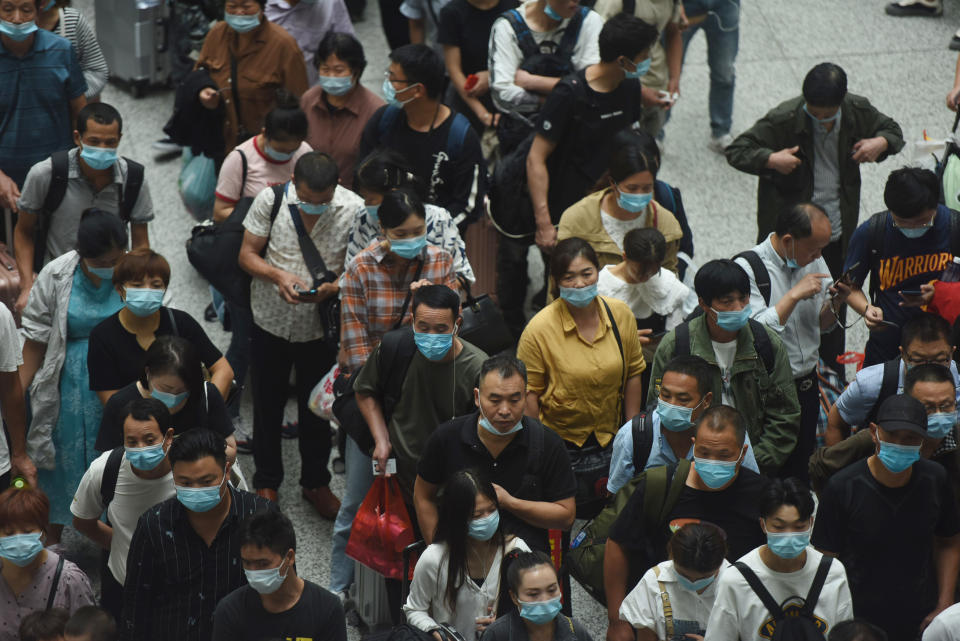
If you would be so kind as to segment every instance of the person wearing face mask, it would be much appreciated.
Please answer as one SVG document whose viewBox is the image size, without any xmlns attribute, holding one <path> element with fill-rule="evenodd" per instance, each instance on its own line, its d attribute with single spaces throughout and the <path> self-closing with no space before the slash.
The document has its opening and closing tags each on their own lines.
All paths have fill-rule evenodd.
<svg viewBox="0 0 960 641">
<path fill-rule="evenodd" d="M 123 593 L 123 611 L 118 623 L 121 641 L 137 641 L 148 638 L 158 641 L 210 641 L 212 637 L 214 608 L 226 595 L 248 583 L 241 560 L 241 530 L 245 519 L 264 511 L 279 512 L 276 504 L 254 494 L 237 489 L 228 481 L 231 466 L 226 457 L 226 443 L 221 436 L 203 428 L 190 430 L 173 440 L 167 451 L 176 495 L 147 510 L 139 519 L 130 542 Z"/>
<path fill-rule="evenodd" d="M 694 285 L 702 313 L 667 333 L 661 341 L 652 364 L 648 397 L 656 398 L 666 362 L 681 353 L 701 356 L 714 370 L 713 402 L 736 407 L 746 420 L 757 462 L 762 472 L 770 474 L 779 470 L 796 446 L 800 409 L 787 351 L 776 332 L 751 318 L 750 280 L 745 270 L 733 260 L 722 259 L 706 262 L 697 272 Z"/>
<path fill-rule="evenodd" d="M 579 462 L 598 455 L 609 465 L 612 440 L 625 417 L 636 415 L 641 409 L 642 388 L 641 375 L 646 367 L 633 314 L 622 301 L 597 297 L 599 264 L 596 253 L 584 239 L 572 238 L 559 242 L 551 256 L 551 274 L 560 296 L 535 316 L 521 335 L 516 356 L 525 363 L 529 374 L 526 402 L 526 414 L 541 421 L 565 440 L 575 471 Z M 603 499 L 597 495 L 596 481 L 608 475 L 604 471 L 598 478 L 578 474 L 577 509 L 581 516 L 598 512 Z"/>
<path fill-rule="evenodd" d="M 71 613 L 84 606 L 95 604 L 95 597 L 88 578 L 77 565 L 45 547 L 50 506 L 47 496 L 39 489 L 11 487 L 0 493 L 0 590 L 4 604 L 0 611 L 0 641 L 20 641 L 18 632 L 22 619 L 33 612 L 45 610 L 47 606 L 64 609 Z"/>
<path fill-rule="evenodd" d="M 563 441 L 536 419 L 524 415 L 527 374 L 525 364 L 512 356 L 502 354 L 488 359 L 482 364 L 474 393 L 475 411 L 440 425 L 427 441 L 420 459 L 414 491 L 416 514 L 426 541 L 430 543 L 438 518 L 438 496 L 441 487 L 463 469 L 476 469 L 494 484 L 504 531 L 519 536 L 532 548 L 548 553 L 550 549 L 548 529 L 568 530 L 574 521 L 576 482 Z"/>
<path fill-rule="evenodd" d="M 49 544 L 57 543 L 63 526 L 71 521 L 70 500 L 83 473 L 95 458 L 94 444 L 102 410 L 95 393 L 90 390 L 88 344 L 93 328 L 124 305 L 112 282 L 112 270 L 124 253 L 127 243 L 126 227 L 116 215 L 91 208 L 82 214 L 77 235 L 77 248 L 48 263 L 37 278 L 22 316 L 24 343 L 20 374 L 22 389 L 29 390 L 32 417 L 27 434 L 27 452 L 38 468 L 38 483 L 49 493 L 51 525 L 47 530 Z"/>
<path fill-rule="evenodd" d="M 465 639 L 476 639 L 493 621 L 498 610 L 498 597 L 501 592 L 501 568 L 504 555 L 513 550 L 529 552 L 527 544 L 521 539 L 506 533 L 501 520 L 501 508 L 494 485 L 474 470 L 461 470 L 446 481 L 438 508 L 438 517 L 431 543 L 417 560 L 409 595 L 403 608 L 408 623 L 425 632 L 433 632 L 442 623 L 451 625 Z"/>
<path fill-rule="evenodd" d="M 38 27 L 54 33 L 70 41 L 76 51 L 77 59 L 87 83 L 87 90 L 85 95 L 88 100 L 98 99 L 101 92 L 106 85 L 109 75 L 109 70 L 93 27 L 80 10 L 68 6 L 70 0 L 43 0 L 40 4 L 40 9 L 35 22 Z"/>
<path fill-rule="evenodd" d="M 557 572 L 548 556 L 542 551 L 520 553 L 510 564 L 507 573 L 508 593 L 515 607 L 488 626 L 480 641 L 529 641 L 533 640 L 566 641 L 592 641 L 591 633 L 577 620 L 560 614 L 562 594 Z"/>
<path fill-rule="evenodd" d="M 355 36 L 354 28 L 344 0 L 267 0 L 264 9 L 264 17 L 274 24 L 281 26 L 295 39 L 304 58 L 308 82 L 310 86 L 317 84 L 319 66 L 314 56 L 320 44 L 329 34 L 338 33 Z"/>
<path fill-rule="evenodd" d="M 891 172 L 884 188 L 884 202 L 889 210 L 876 214 L 857 228 L 850 241 L 844 269 L 850 272 L 853 290 L 847 302 L 851 309 L 863 316 L 871 333 L 865 349 L 864 367 L 896 357 L 901 328 L 933 299 L 935 282 L 960 248 L 954 245 L 954 229 L 960 226 L 960 215 L 938 203 L 940 183 L 935 172 L 915 167 L 905 167 Z M 863 292 L 863 284 L 870 274 L 870 292 Z"/>
<path fill-rule="evenodd" d="M 141 248 L 127 253 L 117 264 L 113 277 L 113 287 L 120 296 L 122 307 L 102 321 L 91 331 L 88 355 L 90 367 L 90 387 L 104 404 L 120 389 L 137 380 L 143 374 L 142 363 L 147 350 L 158 336 L 170 335 L 182 337 L 193 344 L 204 366 L 208 369 L 211 381 L 225 398 L 229 392 L 234 375 L 227 360 L 211 341 L 200 325 L 187 312 L 163 306 L 163 297 L 169 285 L 171 273 L 169 264 L 163 256 L 149 249 Z"/>
<path fill-rule="evenodd" d="M 647 570 L 640 582 L 626 597 L 620 607 L 620 618 L 635 628 L 637 641 L 672 641 L 677 638 L 690 639 L 687 635 L 703 635 L 717 594 L 717 577 L 731 565 L 726 559 L 726 535 L 718 526 L 707 522 L 686 524 L 678 529 L 671 537 L 667 545 L 668 559 Z"/>
<path fill-rule="evenodd" d="M 693 440 L 696 424 L 712 403 L 713 373 L 708 363 L 698 356 L 687 355 L 674 357 L 666 365 L 655 408 L 648 416 L 646 428 L 651 432 L 649 450 L 644 461 L 634 461 L 634 439 L 633 420 L 629 421 L 619 429 L 613 443 L 613 449 L 607 487 L 610 494 L 615 494 L 632 479 L 648 468 L 675 464 L 682 458 L 692 461 L 694 456 Z M 745 438 L 747 449 L 744 459 L 744 466 L 755 472 L 759 472 L 748 434 Z M 641 465 L 640 469 L 635 468 L 637 463 Z"/>
<path fill-rule="evenodd" d="M 831 226 L 828 215 L 819 205 L 804 203 L 779 213 L 775 230 L 762 243 L 734 258 L 750 277 L 752 317 L 777 332 L 788 355 L 801 412 L 797 446 L 782 467 L 782 475 L 808 479 L 808 461 L 816 446 L 816 435 L 820 409 L 820 396 L 817 375 L 817 368 L 822 335 L 838 327 L 842 309 L 851 288 L 841 281 L 832 285 L 828 266 L 821 254 L 829 242 Z M 751 256 L 763 269 L 756 272 L 747 256 Z M 763 292 L 758 284 L 764 280 L 768 288 Z"/>
<path fill-rule="evenodd" d="M 322 150 L 331 155 L 340 169 L 340 184 L 351 189 L 355 188 L 354 181 L 355 168 L 359 158 L 358 144 L 367 122 L 384 103 L 382 98 L 362 85 L 360 80 L 367 63 L 362 44 L 353 34 L 352 28 L 345 33 L 335 31 L 326 34 L 320 42 L 313 60 L 315 67 L 313 86 L 303 94 L 300 104 L 308 119 L 307 142 L 315 149 Z"/>
<path fill-rule="evenodd" d="M 126 574 L 126 561 L 132 535 L 141 514 L 153 506 L 176 495 L 169 462 L 166 455 L 173 442 L 174 433 L 168 408 L 157 399 L 141 398 L 125 404 L 122 428 L 122 444 L 114 451 L 106 452 L 96 459 L 85 472 L 76 490 L 70 509 L 73 515 L 72 526 L 106 552 L 106 571 L 101 573 L 101 606 L 115 618 L 119 618 L 122 607 L 122 589 Z M 111 500 L 105 502 L 104 486 L 113 491 Z M 106 523 L 100 519 L 106 510 Z"/>
<path fill-rule="evenodd" d="M 954 592 L 960 567 L 960 513 L 946 471 L 939 465 L 921 457 L 920 452 L 930 426 L 925 405 L 911 396 L 898 395 L 886 399 L 869 428 L 876 448 L 874 455 L 850 465 L 829 480 L 821 494 L 812 542 L 817 549 L 840 559 L 846 567 L 856 614 L 885 630 L 891 639 L 913 639 L 937 614 L 954 603 Z"/>
<path fill-rule="evenodd" d="M 18 270 L 24 276 L 17 305 L 20 310 L 26 303 L 35 273 L 43 265 L 75 247 L 80 212 L 92 206 L 118 215 L 129 228 L 132 248 L 149 247 L 148 224 L 155 217 L 148 183 L 144 180 L 142 165 L 116 154 L 122 137 L 122 117 L 114 107 L 106 103 L 96 102 L 85 106 L 78 115 L 73 136 L 76 148 L 55 154 L 33 166 L 28 174 L 18 203 L 19 215 L 14 233 Z M 67 182 L 60 201 L 52 211 L 46 211 L 48 194 L 61 179 Z"/>
<path fill-rule="evenodd" d="M 266 114 L 276 105 L 276 90 L 281 88 L 296 96 L 301 96 L 308 88 L 307 73 L 303 55 L 294 37 L 281 26 L 273 23 L 263 15 L 266 0 L 228 0 L 224 5 L 223 21 L 215 24 L 207 34 L 194 68 L 206 70 L 216 88 L 208 86 L 199 90 L 197 98 L 202 106 L 210 110 L 223 110 L 224 156 L 238 144 L 262 130 Z"/>
<path fill-rule="evenodd" d="M 212 641 L 257 641 L 274 637 L 280 630 L 289 639 L 346 641 L 346 624 L 342 606 L 334 595 L 298 574 L 296 564 L 296 533 L 290 519 L 278 512 L 264 512 L 247 518 L 241 524 L 239 533 L 240 557 L 247 583 L 222 599 L 214 610 Z"/>
<path fill-rule="evenodd" d="M 853 618 L 854 608 L 843 562 L 810 547 L 810 539 L 814 524 L 814 498 L 803 481 L 792 478 L 769 480 L 760 498 L 760 518 L 767 542 L 741 557 L 734 567 L 723 572 L 717 583 L 715 600 L 706 629 L 705 641 L 725 641 L 738 638 L 753 641 L 772 637 L 779 626 L 797 625 L 798 620 L 807 619 L 825 636 L 837 623 Z M 782 616 L 774 616 L 748 578 L 759 579 L 761 587 L 783 611 Z M 910 637 L 890 637 L 904 640 Z M 858 609 L 857 616 L 864 616 Z"/>
</svg>

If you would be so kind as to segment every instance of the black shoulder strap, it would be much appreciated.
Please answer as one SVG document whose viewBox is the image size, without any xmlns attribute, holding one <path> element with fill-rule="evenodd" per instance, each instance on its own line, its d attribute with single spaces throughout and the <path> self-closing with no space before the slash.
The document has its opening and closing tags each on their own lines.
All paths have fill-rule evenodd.
<svg viewBox="0 0 960 641">
<path fill-rule="evenodd" d="M 642 411 L 632 418 L 631 425 L 631 430 L 633 442 L 633 454 L 632 461 L 634 468 L 634 475 L 640 474 L 645 468 L 651 452 L 653 439 L 651 423 L 649 419 L 649 412 Z"/>
<path fill-rule="evenodd" d="M 534 429 L 527 428 L 529 438 L 528 451 L 527 472 L 532 475 L 538 475 L 543 461 L 544 441 L 544 428 L 541 424 Z"/>
<path fill-rule="evenodd" d="M 690 354 L 690 331 L 688 322 L 683 322 L 677 326 L 674 330 L 675 345 L 674 348 L 674 356 L 685 356 Z"/>
<path fill-rule="evenodd" d="M 766 330 L 765 325 L 750 317 L 749 324 L 753 337 L 754 349 L 760 357 L 764 364 L 768 376 L 773 374 L 775 366 L 775 357 L 773 344 L 771 339 Z"/>
<path fill-rule="evenodd" d="M 53 606 L 65 562 L 64 556 L 60 555 L 58 561 L 53 580 L 47 600 L 46 609 L 50 610 Z"/>
<path fill-rule="evenodd" d="M 539 47 L 533 37 L 527 24 L 518 9 L 512 9 L 505 12 L 503 15 L 508 21 L 512 27 L 517 38 L 518 45 L 525 60 L 539 53 Z"/>
<path fill-rule="evenodd" d="M 859 426 L 862 428 L 867 428 L 870 422 L 874 422 L 880 406 L 886 399 L 897 394 L 899 383 L 900 361 L 899 357 L 883 362 L 883 371 L 880 389 L 874 403 L 869 412 L 865 420 L 865 425 Z"/>
<path fill-rule="evenodd" d="M 270 188 L 274 191 L 274 202 L 270 214 L 270 219 L 271 227 L 277 216 L 284 196 L 284 191 L 287 183 L 282 184 L 274 185 Z"/>
<path fill-rule="evenodd" d="M 833 560 L 831 556 L 824 554 L 819 564 L 818 569 L 806 599 L 802 610 L 807 616 L 812 617 L 814 610 L 827 577 Z"/>
<path fill-rule="evenodd" d="M 242 173 L 242 177 L 240 189 L 240 194 L 242 198 L 242 196 L 246 181 L 248 172 L 248 162 L 245 154 L 240 148 L 236 148 L 241 160 Z"/>
<path fill-rule="evenodd" d="M 288 204 L 288 208 L 295 227 L 297 232 L 298 241 L 304 261 L 314 280 L 313 287 L 323 280 L 328 271 L 324 261 L 319 251 L 307 232 L 298 209 L 295 205 Z"/>
<path fill-rule="evenodd" d="M 119 214 L 122 220 L 129 223 L 131 219 L 133 209 L 139 196 L 144 180 L 144 166 L 141 164 L 128 158 L 124 157 L 127 167 L 127 174 L 123 184 L 122 195 Z"/>
<path fill-rule="evenodd" d="M 104 507 L 104 512 L 113 499 L 120 469 L 125 450 L 122 445 L 111 450 L 105 465 L 103 474 L 100 485 L 100 493 L 101 501 Z"/>
<path fill-rule="evenodd" d="M 387 383 L 382 389 L 384 410 L 384 414 L 391 413 L 400 397 L 404 380 L 411 361 L 416 352 L 416 347 L 412 327 L 408 325 L 399 329 L 387 332 L 381 340 L 379 352 L 380 364 L 380 380 Z"/>
<path fill-rule="evenodd" d="M 612 331 L 616 340 L 621 358 L 621 364 L 622 368 L 621 377 L 620 401 L 618 404 L 618 410 L 619 414 L 616 418 L 616 424 L 619 425 L 622 419 L 623 411 L 623 407 L 622 402 L 625 394 L 625 390 L 627 373 L 625 355 L 622 341 L 618 326 L 610 308 L 606 301 L 601 296 L 596 297 L 601 302 L 610 321 Z"/>
<path fill-rule="evenodd" d="M 785 616 L 782 609 L 769 592 L 762 584 L 759 578 L 745 563 L 738 561 L 733 565 L 739 570 L 753 590 L 773 617 L 775 621 L 779 621 Z"/>
<path fill-rule="evenodd" d="M 741 258 L 745 259 L 750 266 L 754 274 L 754 279 L 766 305 L 769 306 L 771 299 L 771 280 L 767 269 L 759 255 L 754 250 L 746 250 L 734 256 L 734 259 Z"/>
<path fill-rule="evenodd" d="M 171 328 L 174 336 L 176 337 L 180 337 L 179 331 L 175 316 L 171 308 L 167 307 L 166 310 L 168 318 L 171 324 Z"/>
<path fill-rule="evenodd" d="M 392 105 L 388 105 L 382 113 L 378 125 L 378 145 L 385 146 L 384 138 L 393 128 L 403 108 Z"/>
<path fill-rule="evenodd" d="M 403 320 L 410 303 L 412 296 L 412 290 L 408 289 L 402 306 L 400 315 L 393 327 L 393 329 L 399 329 L 403 324 Z M 420 255 L 418 264 L 412 282 L 417 282 L 420 278 L 426 259 L 426 249 Z"/>
<path fill-rule="evenodd" d="M 69 166 L 68 151 L 58 151 L 51 155 L 52 168 L 51 179 L 42 207 L 45 214 L 49 216 L 59 207 L 65 195 L 68 181 L 68 172 Z"/>
<path fill-rule="evenodd" d="M 876 300 L 876 296 L 879 289 L 879 256 L 883 249 L 886 223 L 887 211 L 884 211 L 873 214 L 868 222 L 868 242 L 867 249 L 870 271 L 869 303 L 873 304 Z"/>
<path fill-rule="evenodd" d="M 590 7 L 582 6 L 570 19 L 564 32 L 556 52 L 563 60 L 570 61 L 577 43 L 583 22 L 590 11 Z"/>
</svg>

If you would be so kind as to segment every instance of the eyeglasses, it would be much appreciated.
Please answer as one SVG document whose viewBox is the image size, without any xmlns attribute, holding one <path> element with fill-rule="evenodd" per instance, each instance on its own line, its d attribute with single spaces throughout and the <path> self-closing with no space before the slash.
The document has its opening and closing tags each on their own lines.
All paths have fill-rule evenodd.
<svg viewBox="0 0 960 641">
<path fill-rule="evenodd" d="M 407 79 L 399 79 L 391 77 L 391 73 L 389 70 L 384 72 L 384 78 L 388 80 L 389 82 L 393 83 L 397 83 L 410 84 L 411 81 Z"/>
<path fill-rule="evenodd" d="M 903 360 L 910 365 L 917 366 L 927 364 L 934 364 L 948 367 L 951 361 L 950 355 L 941 353 L 931 359 L 923 356 L 910 354 L 908 351 L 905 355 Z"/>
<path fill-rule="evenodd" d="M 893 227 L 900 229 L 921 229 L 930 228 L 934 225 L 934 221 L 931 217 L 931 220 L 926 223 L 922 224 L 916 224 L 906 225 L 896 222 L 896 220 L 893 221 Z"/>
</svg>

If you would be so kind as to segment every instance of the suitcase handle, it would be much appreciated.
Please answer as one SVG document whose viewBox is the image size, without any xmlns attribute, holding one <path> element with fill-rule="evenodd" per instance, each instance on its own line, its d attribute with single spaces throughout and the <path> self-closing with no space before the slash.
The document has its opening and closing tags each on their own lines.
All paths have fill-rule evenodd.
<svg viewBox="0 0 960 641">
<path fill-rule="evenodd" d="M 169 46 L 169 26 L 170 22 L 168 18 L 157 18 L 155 21 L 157 36 L 158 34 L 156 51 L 159 53 L 167 53 Z"/>
</svg>

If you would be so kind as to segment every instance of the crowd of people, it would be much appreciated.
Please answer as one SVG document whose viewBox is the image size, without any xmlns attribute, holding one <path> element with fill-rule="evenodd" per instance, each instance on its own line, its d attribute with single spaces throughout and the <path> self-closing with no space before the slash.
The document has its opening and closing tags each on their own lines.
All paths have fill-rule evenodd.
<svg viewBox="0 0 960 641">
<path fill-rule="evenodd" d="M 960 214 L 943 204 L 940 175 L 915 166 L 891 167 L 882 196 L 887 209 L 860 224 L 861 164 L 882 162 L 905 146 L 897 120 L 848 90 L 845 69 L 828 61 L 810 68 L 795 98 L 783 101 L 740 135 L 731 133 L 739 0 L 596 0 L 379 0 L 383 29 L 391 49 L 379 96 L 359 83 L 368 61 L 352 26 L 365 3 L 345 0 L 226 0 L 177 88 L 175 110 L 161 145 L 213 164 L 209 220 L 228 274 L 212 274 L 210 315 L 232 333 L 225 353 L 190 314 L 170 306 L 171 264 L 150 246 L 151 178 L 136 160 L 118 156 L 124 117 L 99 97 L 110 73 L 91 26 L 66 0 L 0 0 L 0 203 L 18 280 L 0 311 L 0 641 L 190 641 L 345 640 L 358 570 L 347 549 L 378 476 L 395 485 L 420 550 L 408 579 L 385 581 L 392 641 L 590 641 L 818 639 L 836 641 L 960 640 L 960 447 L 958 443 Z M 757 244 L 698 265 L 680 190 L 657 177 L 688 44 L 702 30 L 709 50 L 709 146 L 734 169 L 757 176 Z M 284 436 L 298 439 L 300 496 L 333 526 L 329 542 L 300 530 L 280 511 Z M 60 543 L 69 526 L 103 550 L 98 590 Z M 329 550 L 330 584 L 321 587 L 297 571 L 297 538 Z M 571 578 L 607 608 L 608 628 L 592 631 L 572 616 Z M 886 8 L 893 15 L 939 15 L 940 0 L 903 0 Z M 846 331 L 862 318 L 870 334 L 865 346 L 848 345 Z M 342 497 L 330 490 L 335 450 L 346 479 Z M 862 369 L 846 384 L 847 347 L 862 354 Z M 528 259 L 539 251 L 547 268 L 542 280 L 529 278 Z M 470 293 L 479 282 L 493 287 L 494 306 Z M 285 423 L 284 406 L 296 398 L 296 422 Z M 956 110 L 960 81 L 946 100 Z M 240 412 L 248 393 L 253 416 Z"/>
</svg>

